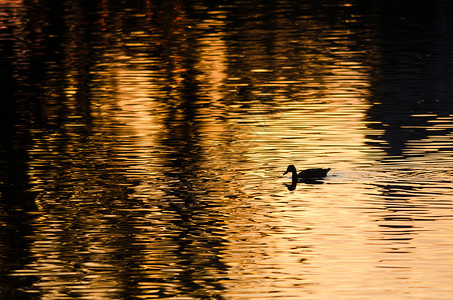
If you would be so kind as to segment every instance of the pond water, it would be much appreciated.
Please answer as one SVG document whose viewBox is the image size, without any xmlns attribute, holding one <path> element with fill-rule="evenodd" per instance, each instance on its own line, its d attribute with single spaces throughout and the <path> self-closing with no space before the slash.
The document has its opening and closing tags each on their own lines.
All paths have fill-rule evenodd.
<svg viewBox="0 0 453 300">
<path fill-rule="evenodd" d="M 62 1 L 58 3 L 13 0 L 0 2 L 0 68 L 2 99 L 0 106 L 0 293 L 1 299 L 370 299 L 450 299 L 453 292 L 453 87 L 453 25 L 450 17 L 453 7 L 447 0 L 406 6 L 400 0 L 378 4 L 341 1 L 167 1 L 162 5 L 149 1 Z M 329 175 L 322 180 L 294 185 L 283 173 L 290 163 L 298 168 L 331 167 Z"/>
</svg>

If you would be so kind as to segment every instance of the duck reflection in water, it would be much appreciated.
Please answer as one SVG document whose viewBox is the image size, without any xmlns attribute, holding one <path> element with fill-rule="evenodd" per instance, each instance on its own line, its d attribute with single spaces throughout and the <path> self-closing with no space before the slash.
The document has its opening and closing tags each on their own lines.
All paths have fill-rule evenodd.
<svg viewBox="0 0 453 300">
<path fill-rule="evenodd" d="M 327 176 L 327 173 L 332 169 L 328 168 L 327 169 L 319 168 L 307 169 L 297 173 L 296 169 L 294 165 L 289 165 L 283 175 L 285 175 L 290 172 L 292 173 L 292 184 L 285 184 L 289 190 L 295 190 L 298 182 L 309 184 L 321 184 L 323 183 L 322 179 Z"/>
</svg>

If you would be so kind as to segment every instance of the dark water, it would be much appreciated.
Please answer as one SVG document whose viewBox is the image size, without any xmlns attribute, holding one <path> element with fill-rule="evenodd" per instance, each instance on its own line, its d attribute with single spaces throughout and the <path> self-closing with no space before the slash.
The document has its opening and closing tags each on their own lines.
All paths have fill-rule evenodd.
<svg viewBox="0 0 453 300">
<path fill-rule="evenodd" d="M 0 126 L 0 299 L 370 299 L 450 299 L 453 292 L 453 170 L 453 42 L 452 5 L 447 1 L 422 2 L 382 1 L 377 4 L 360 1 L 163 1 L 18 1 L 0 1 Z M 291 180 L 281 175 L 289 163 L 301 169 L 313 166 L 333 168 L 325 180 L 291 186 Z"/>
</svg>

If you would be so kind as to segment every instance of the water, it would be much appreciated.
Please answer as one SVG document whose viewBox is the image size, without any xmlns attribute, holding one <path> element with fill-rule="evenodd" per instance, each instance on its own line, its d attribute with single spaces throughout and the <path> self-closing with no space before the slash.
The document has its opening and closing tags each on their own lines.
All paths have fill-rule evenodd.
<svg viewBox="0 0 453 300">
<path fill-rule="evenodd" d="M 2 299 L 368 299 L 450 299 L 452 294 L 453 211 L 452 198 L 453 133 L 451 5 L 445 1 L 407 6 L 398 3 L 364 4 L 335 1 L 218 2 L 170 1 L 158 5 L 149 1 L 85 3 L 77 0 L 56 4 L 11 1 L 0 3 L 1 122 L 0 145 L 0 294 Z M 290 179 L 282 175 L 290 163 L 298 168 L 331 167 L 330 176 L 318 182 L 292 185 Z"/>
</svg>

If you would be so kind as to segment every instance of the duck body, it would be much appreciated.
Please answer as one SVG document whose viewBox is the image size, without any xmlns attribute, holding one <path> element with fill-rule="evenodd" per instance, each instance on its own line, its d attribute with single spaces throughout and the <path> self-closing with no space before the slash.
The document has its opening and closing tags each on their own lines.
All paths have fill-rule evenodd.
<svg viewBox="0 0 453 300">
<path fill-rule="evenodd" d="M 287 169 L 283 175 L 284 175 L 290 172 L 292 173 L 292 179 L 295 180 L 301 179 L 299 180 L 316 179 L 326 177 L 328 172 L 332 169 L 328 168 L 327 169 L 319 168 L 307 169 L 297 173 L 296 169 L 294 165 L 289 165 Z"/>
</svg>

